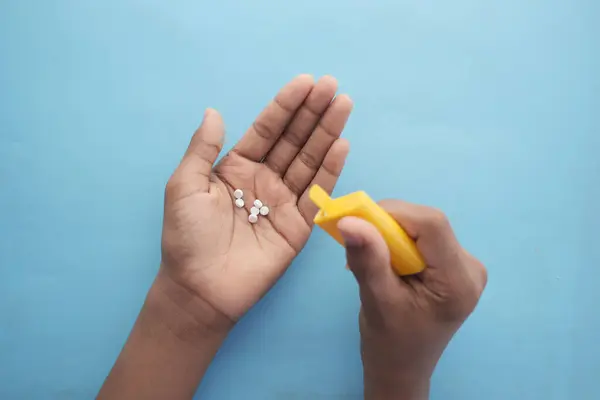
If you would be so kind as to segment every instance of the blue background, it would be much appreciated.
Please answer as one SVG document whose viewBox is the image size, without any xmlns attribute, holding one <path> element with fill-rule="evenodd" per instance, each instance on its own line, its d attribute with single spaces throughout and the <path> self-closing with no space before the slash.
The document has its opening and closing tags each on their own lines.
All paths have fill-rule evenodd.
<svg viewBox="0 0 600 400">
<path fill-rule="evenodd" d="M 0 0 L 0 397 L 4 399 L 82 399 L 94 397 L 127 336 L 159 264 L 163 188 L 207 106 L 221 110 L 228 126 L 228 147 L 236 141 L 277 89 L 296 73 L 333 74 L 357 104 L 345 133 L 353 148 L 337 194 L 363 189 L 375 198 L 396 197 L 437 206 L 447 212 L 465 246 L 489 267 L 489 285 L 478 309 L 449 346 L 434 377 L 432 399 L 599 399 L 600 389 L 595 381 L 600 373 L 599 249 L 598 236 L 600 112 L 600 3 L 592 0 L 433 1 L 429 0 L 179 1 L 136 0 L 70 1 Z M 235 328 L 198 391 L 206 399 L 359 399 L 362 387 L 356 316 L 359 304 L 352 276 L 345 270 L 342 249 L 319 230 L 276 288 Z"/>
</svg>

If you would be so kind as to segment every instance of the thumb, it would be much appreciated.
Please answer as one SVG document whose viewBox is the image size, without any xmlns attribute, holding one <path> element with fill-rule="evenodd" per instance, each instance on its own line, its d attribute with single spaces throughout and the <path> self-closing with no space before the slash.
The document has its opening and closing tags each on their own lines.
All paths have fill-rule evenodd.
<svg viewBox="0 0 600 400">
<path fill-rule="evenodd" d="M 186 175 L 200 185 L 203 191 L 207 191 L 209 187 L 209 179 L 213 165 L 222 149 L 224 137 L 224 123 L 219 113 L 213 109 L 206 109 L 202 123 L 193 136 L 181 164 L 182 174 Z"/>
<path fill-rule="evenodd" d="M 368 289 L 375 293 L 379 293 L 391 283 L 399 281 L 395 275 L 391 267 L 391 260 L 389 250 L 386 243 L 381 235 L 373 225 L 359 218 L 353 217 L 345 217 L 338 222 L 338 229 L 345 243 L 348 266 L 355 276 L 361 289 Z"/>
</svg>

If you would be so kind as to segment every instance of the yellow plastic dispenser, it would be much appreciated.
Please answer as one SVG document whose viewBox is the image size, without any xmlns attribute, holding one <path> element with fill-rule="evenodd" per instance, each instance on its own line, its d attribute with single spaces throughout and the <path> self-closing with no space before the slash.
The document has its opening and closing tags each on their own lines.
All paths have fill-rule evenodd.
<svg viewBox="0 0 600 400">
<path fill-rule="evenodd" d="M 338 198 L 332 199 L 319 185 L 313 185 L 309 191 L 310 198 L 320 209 L 313 221 L 341 244 L 345 244 L 337 228 L 337 224 L 340 219 L 347 216 L 352 216 L 360 218 L 374 225 L 384 238 L 390 251 L 392 267 L 400 275 L 409 275 L 421 272 L 425 267 L 424 261 L 417 248 L 415 243 L 392 217 L 363 191 L 355 192 Z"/>
</svg>

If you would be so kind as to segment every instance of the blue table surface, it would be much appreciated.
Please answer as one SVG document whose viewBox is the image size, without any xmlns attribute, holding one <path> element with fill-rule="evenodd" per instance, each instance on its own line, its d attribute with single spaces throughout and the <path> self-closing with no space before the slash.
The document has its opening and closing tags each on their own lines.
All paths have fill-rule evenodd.
<svg viewBox="0 0 600 400">
<path fill-rule="evenodd" d="M 337 194 L 363 189 L 375 198 L 396 197 L 445 209 L 464 245 L 487 264 L 490 282 L 478 308 L 449 346 L 433 378 L 432 399 L 599 399 L 600 319 L 598 223 L 600 148 L 600 2 L 592 0 L 461 0 L 451 1 L 409 0 L 199 1 L 115 0 L 93 1 L 59 0 L 0 0 L 0 399 L 89 399 L 95 395 L 126 339 L 159 264 L 163 188 L 207 106 L 221 110 L 228 126 L 227 147 L 233 144 L 279 87 L 297 73 L 334 74 L 357 105 L 345 133 L 353 148 Z M 357 324 L 358 296 L 352 276 L 344 268 L 343 250 L 321 231 L 315 231 L 308 245 L 276 287 L 238 325 L 215 360 L 196 396 L 205 399 L 359 399 L 362 387 Z"/>
</svg>

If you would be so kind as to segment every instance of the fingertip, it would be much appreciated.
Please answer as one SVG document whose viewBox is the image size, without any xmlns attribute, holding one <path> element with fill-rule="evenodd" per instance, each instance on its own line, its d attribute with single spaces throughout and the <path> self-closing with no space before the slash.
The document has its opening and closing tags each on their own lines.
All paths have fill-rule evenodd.
<svg viewBox="0 0 600 400">
<path fill-rule="evenodd" d="M 346 250 L 347 261 L 350 269 L 354 274 L 359 284 L 372 288 L 376 287 L 380 288 L 385 287 L 376 282 L 386 282 L 393 273 L 390 267 L 390 256 L 388 247 L 381 235 L 373 225 L 357 217 L 344 217 L 338 223 L 337 227 L 343 239 Z"/>
<path fill-rule="evenodd" d="M 317 85 L 322 86 L 325 88 L 327 88 L 335 93 L 336 90 L 337 92 L 338 83 L 337 79 L 334 76 L 330 75 L 324 75 L 318 80 Z"/>
<path fill-rule="evenodd" d="M 346 94 L 341 94 L 336 97 L 335 101 L 337 102 L 339 107 L 342 107 L 350 111 L 354 108 L 354 103 L 350 96 Z"/>
<path fill-rule="evenodd" d="M 338 221 L 337 227 L 344 241 L 345 246 L 359 247 L 363 245 L 364 241 L 361 232 L 361 222 L 365 222 L 358 218 L 354 217 L 345 217 Z"/>
<path fill-rule="evenodd" d="M 328 108 L 335 97 L 337 90 L 337 80 L 331 76 L 323 76 L 317 81 L 305 103 L 305 107 L 313 114 L 316 116 L 321 116 Z"/>
<path fill-rule="evenodd" d="M 348 239 L 352 242 L 351 245 L 360 246 L 368 246 L 381 247 L 381 245 L 385 246 L 383 239 L 375 227 L 368 222 L 358 217 L 349 216 L 343 218 L 338 222 L 337 227 L 345 241 Z"/>
<path fill-rule="evenodd" d="M 312 74 L 302 73 L 293 78 L 291 82 L 294 83 L 301 85 L 311 86 L 314 85 L 314 77 Z"/>
<path fill-rule="evenodd" d="M 210 108 L 206 108 L 204 114 L 203 119 L 203 123 L 208 122 L 222 122 L 222 118 L 220 114 L 216 109 L 212 108 L 208 107 Z"/>
<path fill-rule="evenodd" d="M 338 222 L 338 228 L 351 230 L 358 229 L 356 230 L 365 229 L 369 229 L 366 227 L 372 227 L 372 225 L 366 221 L 358 217 L 352 216 L 348 216 L 341 218 Z"/>
<path fill-rule="evenodd" d="M 283 87 L 281 89 L 275 97 L 275 102 L 280 106 L 273 111 L 285 117 L 287 125 L 295 112 L 290 112 L 293 110 L 297 110 L 309 95 L 314 87 L 314 79 L 312 75 L 302 74 L 294 78 Z M 276 140 L 282 132 L 285 126 L 272 128 L 277 131 L 277 135 L 273 134 L 271 139 Z"/>
<path fill-rule="evenodd" d="M 331 148 L 331 149 L 335 149 L 336 152 L 348 154 L 350 150 L 350 143 L 347 139 L 343 138 L 338 138 L 333 144 Z"/>
<path fill-rule="evenodd" d="M 225 132 L 224 131 L 224 122 L 219 112 L 215 109 L 211 108 L 207 108 L 204 113 L 204 117 L 200 126 L 193 136 L 197 139 L 192 139 L 190 146 L 191 149 L 196 148 L 204 143 L 212 146 L 216 146 L 219 152 L 222 145 L 223 145 Z"/>
</svg>

